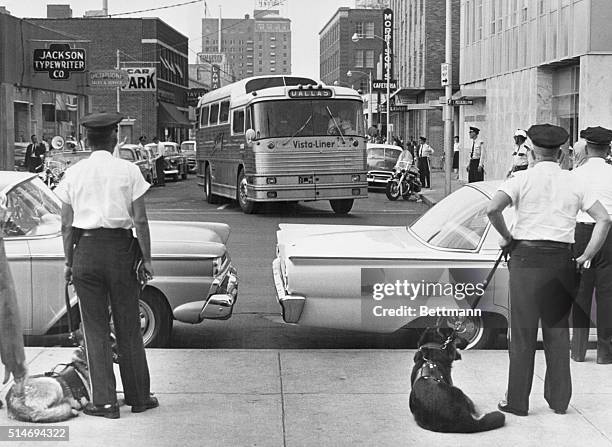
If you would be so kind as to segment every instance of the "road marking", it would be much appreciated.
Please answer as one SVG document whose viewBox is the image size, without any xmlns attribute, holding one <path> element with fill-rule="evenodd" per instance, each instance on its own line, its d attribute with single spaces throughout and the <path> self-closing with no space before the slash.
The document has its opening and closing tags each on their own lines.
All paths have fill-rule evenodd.
<svg viewBox="0 0 612 447">
<path fill-rule="evenodd" d="M 222 210 L 228 207 L 229 205 L 230 204 L 225 204 L 223 205 L 222 205 L 218 207 L 217 206 L 217 210 Z"/>
</svg>

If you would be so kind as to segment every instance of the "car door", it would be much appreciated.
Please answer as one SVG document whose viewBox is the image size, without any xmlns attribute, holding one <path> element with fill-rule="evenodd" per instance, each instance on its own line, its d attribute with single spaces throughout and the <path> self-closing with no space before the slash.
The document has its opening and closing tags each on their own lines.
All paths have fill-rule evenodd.
<svg viewBox="0 0 612 447">
<path fill-rule="evenodd" d="M 33 331 L 32 311 L 33 307 L 32 298 L 32 285 L 31 258 L 29 245 L 27 239 L 23 237 L 7 237 L 3 240 L 11 274 L 15 287 L 17 298 L 24 334 L 31 335 Z"/>
</svg>

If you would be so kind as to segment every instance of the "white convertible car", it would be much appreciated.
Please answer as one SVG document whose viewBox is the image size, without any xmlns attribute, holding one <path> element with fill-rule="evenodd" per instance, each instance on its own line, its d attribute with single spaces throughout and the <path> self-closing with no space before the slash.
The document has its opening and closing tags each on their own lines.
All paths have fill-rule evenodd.
<svg viewBox="0 0 612 447">
<path fill-rule="evenodd" d="M 424 327 L 441 318 L 445 323 L 456 327 L 472 348 L 490 347 L 498 334 L 507 330 L 508 308 L 508 271 L 503 261 L 485 291 L 482 284 L 499 256 L 498 234 L 490 224 L 486 214 L 486 206 L 499 183 L 483 182 L 465 186 L 440 202 L 408 227 L 317 225 L 281 224 L 277 236 L 277 256 L 273 263 L 273 273 L 284 322 L 303 325 L 383 333 L 392 332 L 404 327 Z M 511 221 L 512 209 L 506 209 L 506 220 Z M 475 310 L 471 308 L 478 296 L 482 296 Z"/>
</svg>

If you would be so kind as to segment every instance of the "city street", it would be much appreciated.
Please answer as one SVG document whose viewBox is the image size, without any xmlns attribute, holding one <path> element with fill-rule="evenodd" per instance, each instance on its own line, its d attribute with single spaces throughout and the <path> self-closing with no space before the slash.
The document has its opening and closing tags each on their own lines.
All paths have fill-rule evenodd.
<svg viewBox="0 0 612 447">
<path fill-rule="evenodd" d="M 383 335 L 319 329 L 287 325 L 282 322 L 272 276 L 271 266 L 275 253 L 276 231 L 280 223 L 301 223 L 351 225 L 383 225 L 400 226 L 409 224 L 427 210 L 427 205 L 413 201 L 389 201 L 383 191 L 370 191 L 368 199 L 356 200 L 352 212 L 346 216 L 339 216 L 333 213 L 327 201 L 301 203 L 289 210 L 282 204 L 268 204 L 258 214 L 244 215 L 233 201 L 223 199 L 220 204 L 210 205 L 203 200 L 203 189 L 197 185 L 196 177 L 191 175 L 188 180 L 179 182 L 167 182 L 164 188 L 151 188 L 146 197 L 149 219 L 177 221 L 184 220 L 222 222 L 230 225 L 231 231 L 228 248 L 240 277 L 240 285 L 237 305 L 232 317 L 225 321 L 215 321 L 209 320 L 197 325 L 175 322 L 172 343 L 174 348 L 235 348 L 284 349 L 327 348 L 350 349 L 389 348 L 402 349 L 411 347 L 414 342 L 409 331 L 400 331 L 393 334 Z"/>
</svg>

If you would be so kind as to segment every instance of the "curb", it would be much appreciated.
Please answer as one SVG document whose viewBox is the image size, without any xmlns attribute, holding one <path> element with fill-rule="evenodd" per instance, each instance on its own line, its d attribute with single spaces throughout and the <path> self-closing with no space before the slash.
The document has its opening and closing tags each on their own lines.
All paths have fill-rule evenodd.
<svg viewBox="0 0 612 447">
<path fill-rule="evenodd" d="M 436 200 L 432 198 L 428 197 L 428 195 L 424 193 L 418 193 L 419 198 L 423 201 L 422 202 L 426 204 L 427 206 L 432 207 L 437 204 L 437 200 Z"/>
</svg>

